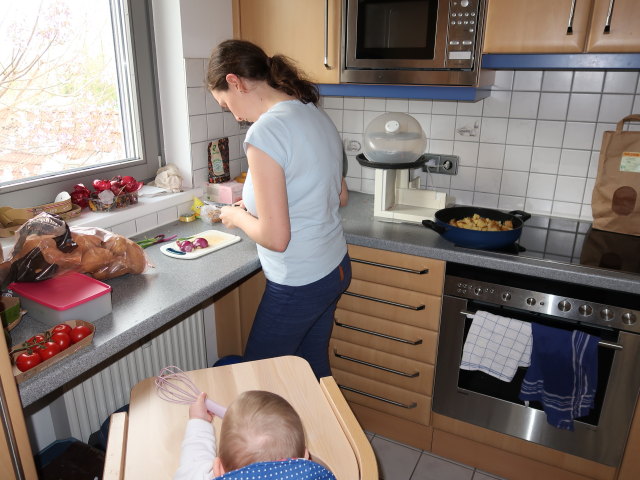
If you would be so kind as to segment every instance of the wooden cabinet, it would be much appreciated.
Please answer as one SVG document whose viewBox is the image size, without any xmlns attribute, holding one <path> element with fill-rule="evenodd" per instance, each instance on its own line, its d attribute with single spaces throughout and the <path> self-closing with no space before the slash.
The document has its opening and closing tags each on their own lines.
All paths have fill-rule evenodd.
<svg viewBox="0 0 640 480">
<path fill-rule="evenodd" d="M 257 43 L 271 56 L 277 53 L 286 55 L 296 61 L 298 66 L 308 77 L 311 81 L 318 83 L 339 83 L 340 58 L 339 54 L 340 38 L 341 0 L 233 0 L 234 37 Z"/>
<path fill-rule="evenodd" d="M 0 414 L 3 427 L 0 431 L 0 471 L 4 471 L 1 478 L 9 480 L 17 479 L 36 480 L 37 474 L 25 423 L 22 406 L 19 396 L 17 385 L 14 378 L 4 333 L 0 337 Z"/>
<path fill-rule="evenodd" d="M 577 0 L 489 0 L 483 53 L 617 53 L 640 52 L 640 10 L 637 6 L 637 0 Z"/>
<path fill-rule="evenodd" d="M 636 407 L 635 414 L 631 425 L 624 456 L 618 474 L 617 480 L 634 480 L 640 478 L 640 455 L 637 453 L 640 452 L 640 402 L 636 402 Z"/>
<path fill-rule="evenodd" d="M 338 303 L 329 353 L 333 376 L 341 388 L 357 418 L 365 429 L 422 449 L 431 450 L 431 403 L 444 275 L 444 262 L 415 256 L 350 245 L 348 250 L 352 260 L 353 279 L 349 288 Z"/>
<path fill-rule="evenodd" d="M 249 335 L 258 306 L 265 288 L 266 282 L 263 272 L 260 270 L 245 279 L 240 283 L 221 293 L 214 301 L 217 347 L 217 353 L 220 358 L 230 355 L 242 355 Z"/>
</svg>

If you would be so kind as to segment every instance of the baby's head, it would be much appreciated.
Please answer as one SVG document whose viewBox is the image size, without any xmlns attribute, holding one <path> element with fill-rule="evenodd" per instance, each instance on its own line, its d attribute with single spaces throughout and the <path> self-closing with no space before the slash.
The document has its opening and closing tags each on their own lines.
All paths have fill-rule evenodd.
<svg viewBox="0 0 640 480">
<path fill-rule="evenodd" d="M 223 419 L 220 434 L 218 453 L 219 461 L 225 473 L 256 462 L 274 461 L 290 458 L 301 458 L 306 456 L 304 431 L 300 417 L 289 403 L 279 395 L 270 392 L 253 390 L 242 393 L 229 407 Z"/>
</svg>

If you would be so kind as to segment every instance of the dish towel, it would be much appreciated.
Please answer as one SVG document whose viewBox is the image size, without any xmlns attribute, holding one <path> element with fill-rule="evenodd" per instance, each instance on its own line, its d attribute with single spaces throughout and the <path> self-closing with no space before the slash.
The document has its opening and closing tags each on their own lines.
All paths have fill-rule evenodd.
<svg viewBox="0 0 640 480">
<path fill-rule="evenodd" d="M 548 423 L 560 429 L 573 430 L 573 419 L 587 415 L 594 405 L 594 398 L 597 385 L 598 357 L 597 353 L 599 338 L 580 331 L 568 331 L 533 323 L 533 347 L 531 363 L 521 386 L 520 399 L 524 401 L 538 401 L 542 403 Z"/>
<path fill-rule="evenodd" d="M 517 320 L 492 314 L 485 311 L 477 311 L 473 316 L 473 320 L 464 345 L 460 368 L 467 370 L 478 370 L 510 383 L 519 367 L 528 367 L 530 363 L 532 344 L 531 324 Z"/>
</svg>

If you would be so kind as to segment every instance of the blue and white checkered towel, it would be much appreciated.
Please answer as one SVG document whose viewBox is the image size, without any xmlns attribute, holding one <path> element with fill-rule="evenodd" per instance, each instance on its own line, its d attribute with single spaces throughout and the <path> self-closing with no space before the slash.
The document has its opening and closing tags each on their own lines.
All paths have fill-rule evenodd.
<svg viewBox="0 0 640 480">
<path fill-rule="evenodd" d="M 510 383 L 519 367 L 526 367 L 530 365 L 532 342 L 531 324 L 517 320 L 492 314 L 485 311 L 476 311 L 464 345 L 460 368 L 467 370 L 478 370 Z"/>
</svg>

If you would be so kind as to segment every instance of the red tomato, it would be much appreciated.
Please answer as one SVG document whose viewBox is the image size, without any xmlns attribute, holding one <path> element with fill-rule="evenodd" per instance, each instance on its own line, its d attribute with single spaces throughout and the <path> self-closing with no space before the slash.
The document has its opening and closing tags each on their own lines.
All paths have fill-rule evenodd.
<svg viewBox="0 0 640 480">
<path fill-rule="evenodd" d="M 32 368 L 41 363 L 41 359 L 38 353 L 31 351 L 25 351 L 19 355 L 16 359 L 16 365 L 18 369 L 22 372 L 26 371 Z"/>
<path fill-rule="evenodd" d="M 72 328 L 70 325 L 63 323 L 57 325 L 52 329 L 52 333 L 54 334 L 60 332 L 65 333 L 68 335 L 72 332 Z"/>
<path fill-rule="evenodd" d="M 53 333 L 51 337 L 51 341 L 57 344 L 60 348 L 60 350 L 64 350 L 69 347 L 71 343 L 71 339 L 68 333 L 59 331 Z"/>
<path fill-rule="evenodd" d="M 45 338 L 42 334 L 37 334 L 26 341 L 27 346 L 28 345 L 32 345 L 41 344 L 45 342 Z"/>
<path fill-rule="evenodd" d="M 37 353 L 40 357 L 41 361 L 45 361 L 60 353 L 61 349 L 59 345 L 52 341 L 47 341 L 45 344 L 37 348 L 36 349 Z"/>
<path fill-rule="evenodd" d="M 83 339 L 91 334 L 91 329 L 84 325 L 78 325 L 72 329 L 70 336 L 73 343 L 76 343 Z"/>
</svg>

